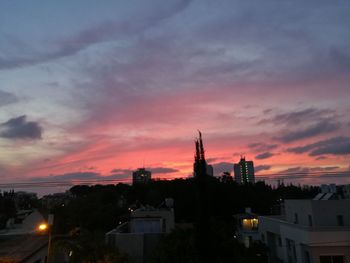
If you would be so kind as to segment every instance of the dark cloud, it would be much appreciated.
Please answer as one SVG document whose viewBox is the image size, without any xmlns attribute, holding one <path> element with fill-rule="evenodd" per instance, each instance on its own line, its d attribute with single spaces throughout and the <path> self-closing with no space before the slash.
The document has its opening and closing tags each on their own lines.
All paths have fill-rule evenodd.
<svg viewBox="0 0 350 263">
<path fill-rule="evenodd" d="M 257 152 L 264 152 L 272 150 L 278 147 L 278 145 L 276 144 L 257 143 L 251 143 L 253 144 L 249 144 L 248 147 L 255 150 Z"/>
<path fill-rule="evenodd" d="M 264 116 L 266 114 L 268 114 L 274 111 L 272 110 L 274 109 L 270 108 L 268 109 L 263 110 L 263 112 Z"/>
<path fill-rule="evenodd" d="M 18 98 L 14 95 L 11 93 L 4 91 L 0 90 L 0 107 L 6 105 L 14 103 L 18 101 Z"/>
<path fill-rule="evenodd" d="M 36 181 L 34 182 L 45 181 L 53 182 L 68 181 L 92 181 L 98 183 L 98 181 L 105 182 L 116 180 L 116 181 L 124 179 L 129 179 L 131 178 L 131 174 L 114 174 L 107 176 L 101 175 L 100 173 L 92 172 L 74 172 L 70 173 L 56 175 L 52 175 L 45 177 L 39 177 L 31 178 L 30 181 Z"/>
<path fill-rule="evenodd" d="M 0 137 L 6 138 L 9 139 L 41 139 L 43 130 L 41 126 L 37 122 L 27 121 L 27 119 L 25 115 L 14 118 L 13 118 L 4 123 L 0 124 Z"/>
<path fill-rule="evenodd" d="M 290 173 L 301 172 L 305 172 L 305 168 L 299 167 L 291 167 L 293 168 L 289 168 L 285 170 L 280 171 L 280 173 Z M 308 172 L 308 169 L 307 170 Z"/>
<path fill-rule="evenodd" d="M 206 160 L 209 164 L 217 162 L 215 163 L 218 163 L 221 161 L 230 160 L 233 158 L 231 156 L 227 157 L 228 156 L 218 156 L 216 157 L 210 157 L 206 158 Z M 240 153 L 236 154 L 236 155 L 240 155 L 238 154 Z M 235 155 L 234 153 L 233 155 Z"/>
<path fill-rule="evenodd" d="M 346 71 L 350 69 L 350 54 L 343 50 L 338 47 L 331 47 L 329 51 L 329 55 L 330 59 L 333 63 L 332 64 L 336 65 L 338 70 L 344 71 L 344 70 Z"/>
<path fill-rule="evenodd" d="M 209 163 L 217 161 L 219 158 L 214 158 L 216 157 L 212 158 L 206 158 L 207 162 Z"/>
<path fill-rule="evenodd" d="M 304 123 L 307 121 L 311 121 L 318 120 L 321 118 L 325 119 L 326 118 L 333 117 L 335 113 L 334 111 L 327 109 L 306 108 L 308 109 L 306 109 L 290 112 L 278 114 L 269 119 L 267 119 L 260 121 L 260 123 L 265 122 L 271 122 L 275 124 L 279 124 L 294 125 L 302 123 Z"/>
<path fill-rule="evenodd" d="M 71 173 L 61 174 L 45 176 L 46 177 L 35 177 L 27 179 L 30 181 L 37 182 L 41 182 L 45 181 L 50 182 L 69 181 L 76 180 L 92 180 L 99 179 L 101 175 L 99 173 L 89 172 L 73 172 Z"/>
<path fill-rule="evenodd" d="M 340 172 L 338 173 L 325 173 L 319 176 L 319 178 L 338 178 L 336 179 L 344 178 L 342 179 L 346 178 L 350 178 L 350 172 Z M 331 181 L 331 183 L 334 183 L 334 181 Z"/>
<path fill-rule="evenodd" d="M 310 156 L 315 156 L 327 154 L 340 155 L 345 155 L 350 154 L 350 142 L 349 138 L 348 138 L 344 140 L 342 144 L 330 144 L 332 143 L 325 144 L 322 146 L 320 146 L 310 152 Z"/>
<path fill-rule="evenodd" d="M 89 180 L 94 179 L 98 179 L 102 176 L 98 173 L 92 172 L 78 172 L 74 173 L 68 173 L 60 175 L 53 175 L 46 178 L 54 181 L 61 180 L 84 180 L 82 179 Z"/>
<path fill-rule="evenodd" d="M 327 133 L 332 132 L 337 130 L 341 127 L 340 123 L 338 123 L 331 121 L 327 120 L 323 120 L 321 121 L 304 129 L 300 129 L 293 131 L 284 132 L 284 134 L 276 138 L 279 140 L 285 143 L 291 142 L 303 139 L 308 138 Z"/>
<path fill-rule="evenodd" d="M 117 169 L 119 168 L 111 170 L 111 173 L 120 174 L 122 174 L 127 173 L 132 174 L 133 170 L 129 169 Z"/>
<path fill-rule="evenodd" d="M 328 158 L 324 156 L 320 156 L 314 159 L 317 160 L 324 160 Z"/>
<path fill-rule="evenodd" d="M 266 152 L 259 154 L 255 156 L 255 158 L 260 160 L 262 159 L 266 159 L 271 157 L 275 155 L 276 154 L 274 154 L 270 152 Z"/>
<path fill-rule="evenodd" d="M 312 137 L 323 134 L 332 132 L 337 130 L 341 128 L 341 122 L 337 119 L 341 116 L 339 116 L 336 111 L 328 109 L 308 108 L 289 112 L 285 112 L 276 114 L 270 114 L 273 115 L 269 118 L 262 119 L 257 123 L 262 124 L 269 124 L 278 125 L 283 127 L 278 136 L 274 138 L 282 142 L 287 143 L 303 139 Z"/>
<path fill-rule="evenodd" d="M 157 167 L 153 168 L 150 168 L 150 171 L 155 174 L 158 173 L 172 173 L 179 172 L 179 170 L 173 168 L 161 167 Z"/>
<path fill-rule="evenodd" d="M 153 174 L 157 174 L 161 173 L 165 174 L 168 173 L 172 173 L 179 172 L 179 170 L 173 168 L 163 167 L 156 167 L 152 168 L 146 168 L 146 169 L 151 171 Z M 114 169 L 110 172 L 112 173 L 119 174 L 127 174 L 131 175 L 133 171 L 134 170 L 128 169 Z"/>
<path fill-rule="evenodd" d="M 99 177 L 103 180 L 107 180 L 105 181 L 112 180 L 110 181 L 117 180 L 123 180 L 123 182 L 131 180 L 132 176 L 131 173 L 119 173 L 115 174 L 112 174 L 108 176 L 103 176 Z"/>
<path fill-rule="evenodd" d="M 309 145 L 295 147 L 289 148 L 288 147 L 287 152 L 295 153 L 297 154 L 301 154 L 309 151 L 313 148 L 318 147 L 314 145 L 316 144 L 307 144 Z"/>
<path fill-rule="evenodd" d="M 220 163 L 216 163 L 212 164 L 214 172 L 214 175 L 219 176 L 217 175 L 221 175 L 224 172 L 231 172 L 233 169 L 233 163 L 225 162 L 218 162 Z"/>
<path fill-rule="evenodd" d="M 270 165 L 259 165 L 254 167 L 254 171 L 257 173 L 261 171 L 268 170 L 270 170 L 272 166 Z"/>
<path fill-rule="evenodd" d="M 330 139 L 324 140 L 311 144 L 310 144 L 303 146 L 286 149 L 289 152 L 300 154 L 303 153 L 308 152 L 310 156 L 316 156 L 328 154 L 337 155 L 345 155 L 350 154 L 350 137 L 345 137 L 342 136 L 338 137 L 334 137 Z"/>
<path fill-rule="evenodd" d="M 280 173 L 287 173 L 285 174 L 292 173 L 302 173 L 319 172 L 327 172 L 336 170 L 340 168 L 339 166 L 329 166 L 325 167 L 292 167 L 285 170 L 280 171 Z"/>
</svg>

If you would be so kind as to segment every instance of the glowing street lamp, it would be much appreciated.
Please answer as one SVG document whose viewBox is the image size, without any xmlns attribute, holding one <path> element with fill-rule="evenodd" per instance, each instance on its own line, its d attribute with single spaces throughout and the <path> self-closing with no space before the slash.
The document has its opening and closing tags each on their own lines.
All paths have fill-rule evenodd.
<svg viewBox="0 0 350 263">
<path fill-rule="evenodd" d="M 43 223 L 39 225 L 38 228 L 39 231 L 46 231 L 48 229 L 48 225 L 49 224 Z"/>
<path fill-rule="evenodd" d="M 54 216 L 53 214 L 49 214 L 47 223 L 42 223 L 37 226 L 37 227 L 38 232 L 44 232 L 48 234 L 48 246 L 47 261 L 45 262 L 49 263 L 50 261 L 50 257 L 51 237 L 51 229 L 53 225 Z"/>
</svg>

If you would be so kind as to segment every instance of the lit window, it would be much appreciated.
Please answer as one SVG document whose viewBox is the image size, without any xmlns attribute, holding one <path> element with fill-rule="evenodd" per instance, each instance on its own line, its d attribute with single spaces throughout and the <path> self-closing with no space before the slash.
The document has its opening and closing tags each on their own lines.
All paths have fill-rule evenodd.
<svg viewBox="0 0 350 263">
<path fill-rule="evenodd" d="M 296 212 L 294 215 L 294 224 L 298 224 L 299 222 L 298 218 L 298 214 Z"/>
<path fill-rule="evenodd" d="M 258 219 L 254 218 L 252 219 L 243 219 L 242 224 L 244 230 L 256 230 L 258 227 Z"/>
</svg>

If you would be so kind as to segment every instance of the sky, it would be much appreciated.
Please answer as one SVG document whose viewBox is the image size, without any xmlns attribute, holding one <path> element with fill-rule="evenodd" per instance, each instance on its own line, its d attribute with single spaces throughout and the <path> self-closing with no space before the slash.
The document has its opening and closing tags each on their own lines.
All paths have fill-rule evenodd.
<svg viewBox="0 0 350 263">
<path fill-rule="evenodd" d="M 60 180 L 114 178 L 127 180 L 135 168 L 144 166 L 152 170 L 154 177 L 167 179 L 192 176 L 194 144 L 198 129 L 202 131 L 207 158 L 217 175 L 232 170 L 233 163 L 239 161 L 241 154 L 254 161 L 257 176 L 280 173 L 315 172 L 312 176 L 299 176 L 293 178 L 296 183 L 306 184 L 331 183 L 350 183 L 350 174 L 327 176 L 319 173 L 350 171 L 350 15 L 350 2 L 346 0 L 317 0 L 303 1 L 249 0 L 166 0 L 90 1 L 86 0 L 38 1 L 2 0 L 0 4 L 0 183 L 46 180 Z"/>
</svg>

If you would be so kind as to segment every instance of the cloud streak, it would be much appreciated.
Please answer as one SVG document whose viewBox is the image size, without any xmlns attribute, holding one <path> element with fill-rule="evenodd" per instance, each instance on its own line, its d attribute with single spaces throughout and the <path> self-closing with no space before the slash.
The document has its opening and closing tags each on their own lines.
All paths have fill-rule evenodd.
<svg viewBox="0 0 350 263">
<path fill-rule="evenodd" d="M 92 181 L 97 183 L 100 181 L 105 183 L 109 181 L 111 181 L 112 184 L 114 179 L 116 182 L 120 180 L 124 180 L 125 182 L 129 181 L 126 179 L 131 179 L 131 175 L 129 174 L 115 174 L 106 176 L 99 173 L 93 172 L 70 172 L 72 173 L 59 174 L 55 175 L 51 175 L 43 177 L 37 177 L 29 178 L 29 181 L 36 182 L 44 182 L 42 181 L 49 182 L 81 182 L 83 185 L 84 181 Z"/>
<path fill-rule="evenodd" d="M 261 160 L 263 159 L 267 159 L 275 155 L 274 153 L 269 152 L 266 152 L 259 154 L 255 156 L 256 159 Z"/>
<path fill-rule="evenodd" d="M 180 171 L 177 169 L 165 167 L 153 167 L 155 168 L 150 168 L 151 172 L 155 174 L 166 174 L 178 172 Z"/>
<path fill-rule="evenodd" d="M 319 119 L 326 119 L 333 118 L 335 112 L 331 110 L 327 109 L 307 108 L 308 109 L 304 109 L 285 113 L 278 114 L 269 119 L 265 119 L 261 121 L 260 122 L 260 123 L 267 122 L 271 122 L 275 124 L 294 125 L 302 124 L 303 123 L 313 121 Z"/>
<path fill-rule="evenodd" d="M 338 123 L 328 120 L 323 120 L 313 125 L 311 125 L 303 129 L 299 129 L 294 131 L 288 131 L 284 132 L 284 134 L 276 138 L 282 142 L 287 143 L 304 139 L 314 137 L 318 135 L 325 134 L 338 130 L 341 126 L 340 123 Z"/>
<path fill-rule="evenodd" d="M 350 137 L 338 136 L 340 137 L 335 137 L 328 139 L 319 141 L 315 143 L 309 144 L 302 146 L 290 148 L 287 149 L 287 151 L 293 153 L 302 154 L 308 152 L 310 156 L 320 156 L 328 154 L 333 155 L 346 155 L 350 154 Z"/>
<path fill-rule="evenodd" d="M 273 144 L 259 143 L 252 143 L 247 146 L 257 152 L 264 152 L 272 150 L 277 148 L 278 146 L 277 144 Z"/>
<path fill-rule="evenodd" d="M 55 46 L 54 50 L 45 53 L 32 51 L 30 56 L 26 55 L 22 56 L 18 55 L 10 57 L 0 56 L 0 69 L 11 69 L 19 67 L 30 66 L 48 62 L 62 58 L 72 56 L 89 47 L 106 41 L 113 40 L 122 37 L 128 37 L 136 34 L 140 34 L 144 31 L 157 25 L 163 21 L 168 19 L 187 8 L 190 4 L 192 0 L 176 0 L 171 3 L 161 3 L 154 5 L 156 8 L 147 13 L 132 20 L 118 21 L 108 21 L 87 29 L 81 31 L 72 36 L 57 40 L 55 42 L 52 46 Z M 26 46 L 23 42 L 21 46 Z M 29 45 L 25 48 L 29 49 Z"/>
<path fill-rule="evenodd" d="M 257 165 L 259 166 L 255 166 L 254 169 L 255 173 L 258 173 L 262 171 L 270 170 L 272 166 L 270 165 Z"/>
</svg>

